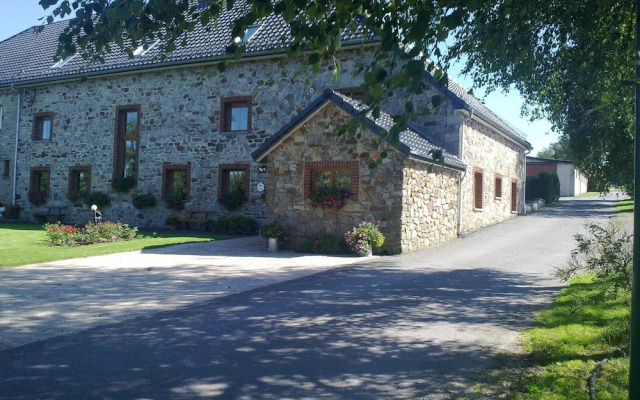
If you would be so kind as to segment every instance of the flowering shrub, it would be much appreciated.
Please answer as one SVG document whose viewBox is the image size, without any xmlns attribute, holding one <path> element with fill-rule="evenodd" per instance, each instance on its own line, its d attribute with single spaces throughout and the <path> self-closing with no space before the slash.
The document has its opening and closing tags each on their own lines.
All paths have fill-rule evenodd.
<svg viewBox="0 0 640 400">
<path fill-rule="evenodd" d="M 351 195 L 349 191 L 332 187 L 321 187 L 313 190 L 308 198 L 311 200 L 313 206 L 333 211 L 337 211 L 345 205 L 347 199 L 349 199 Z"/>
<path fill-rule="evenodd" d="M 129 227 L 127 224 L 106 222 L 100 224 L 88 223 L 83 227 L 76 227 L 69 225 L 65 225 L 58 222 L 51 224 L 46 224 L 43 226 L 45 230 L 50 244 L 60 246 L 69 246 L 91 244 L 105 242 L 111 242 L 123 240 L 130 240 L 136 237 L 137 231 L 137 227 Z"/>
<path fill-rule="evenodd" d="M 285 231 L 283 225 L 276 221 L 270 223 L 266 223 L 261 226 L 260 231 L 260 236 L 267 238 L 272 238 L 281 239 L 285 236 Z"/>
<path fill-rule="evenodd" d="M 296 247 L 296 251 L 305 253 L 324 254 L 340 254 L 346 252 L 346 248 L 343 240 L 335 235 L 327 234 L 316 234 L 308 236 Z"/>
<path fill-rule="evenodd" d="M 345 234 L 345 241 L 353 251 L 361 255 L 365 255 L 374 247 L 379 247 L 383 244 L 385 239 L 383 234 L 380 232 L 379 228 L 380 220 L 375 223 L 376 224 L 364 221 L 362 223 L 346 233 Z"/>
</svg>

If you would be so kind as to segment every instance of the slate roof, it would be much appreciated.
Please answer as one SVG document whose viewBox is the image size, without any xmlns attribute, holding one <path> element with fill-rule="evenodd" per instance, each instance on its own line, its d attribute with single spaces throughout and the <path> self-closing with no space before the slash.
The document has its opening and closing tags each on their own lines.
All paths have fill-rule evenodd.
<svg viewBox="0 0 640 400">
<path fill-rule="evenodd" d="M 285 139 L 301 124 L 327 103 L 331 102 L 352 116 L 359 118 L 363 118 L 368 128 L 373 132 L 382 137 L 386 136 L 393 125 L 393 120 L 391 116 L 383 112 L 378 119 L 374 120 L 370 112 L 364 117 L 360 114 L 364 107 L 360 102 L 330 89 L 325 89 L 322 95 L 317 98 L 288 123 L 272 136 L 258 149 L 252 153 L 252 157 L 259 162 Z M 438 165 L 440 161 L 436 161 L 429 152 L 435 150 L 442 151 L 445 167 L 462 171 L 466 169 L 466 164 L 454 155 L 449 153 L 413 125 L 411 125 L 399 135 L 400 145 L 395 148 L 407 158 Z"/>
<path fill-rule="evenodd" d="M 425 79 L 430 82 L 432 86 L 440 89 L 452 102 L 454 109 L 464 109 L 470 112 L 473 111 L 474 115 L 482 119 L 518 143 L 530 150 L 533 149 L 531 145 L 526 139 L 526 135 L 522 132 L 508 123 L 488 108 L 474 96 L 468 92 L 468 90 L 452 78 L 448 77 L 447 87 L 443 88 L 435 82 L 430 73 L 425 73 Z"/>
<path fill-rule="evenodd" d="M 54 55 L 56 51 L 58 38 L 69 22 L 63 21 L 44 26 L 44 30 L 39 32 L 33 27 L 0 42 L 0 87 L 12 84 L 22 84 L 52 81 L 81 76 L 89 76 L 151 68 L 219 60 L 226 57 L 226 46 L 232 43 L 230 23 L 244 12 L 246 4 L 241 0 L 235 2 L 233 9 L 221 12 L 217 25 L 208 31 L 199 24 L 193 32 L 187 33 L 187 45 L 183 47 L 178 42 L 176 50 L 168 54 L 164 62 L 159 59 L 160 49 L 157 45 L 142 56 L 132 59 L 123 51 L 114 45 L 111 52 L 105 56 L 105 63 L 88 63 L 78 55 L 60 68 L 52 69 Z M 259 56 L 265 54 L 272 54 L 291 38 L 288 26 L 280 16 L 273 14 L 256 21 L 260 28 L 247 44 L 245 57 Z M 354 32 L 345 32 L 342 37 L 343 45 L 356 44 L 374 40 L 368 35 L 364 35 L 362 28 Z"/>
</svg>

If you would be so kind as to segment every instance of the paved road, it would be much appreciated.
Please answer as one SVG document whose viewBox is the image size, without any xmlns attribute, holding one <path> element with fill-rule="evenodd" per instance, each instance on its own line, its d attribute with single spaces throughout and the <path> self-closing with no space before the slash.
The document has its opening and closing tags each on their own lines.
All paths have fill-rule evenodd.
<svg viewBox="0 0 640 400">
<path fill-rule="evenodd" d="M 517 334 L 529 324 L 534 314 L 549 303 L 550 296 L 561 286 L 549 276 L 554 267 L 563 263 L 572 247 L 571 236 L 581 229 L 585 219 L 606 218 L 613 213 L 613 201 L 587 200 L 573 201 L 503 223 L 447 244 L 395 257 L 382 257 L 369 264 L 349 266 L 173 310 L 0 351 L 0 399 L 98 399 L 438 399 L 464 393 L 497 352 L 514 349 Z"/>
</svg>

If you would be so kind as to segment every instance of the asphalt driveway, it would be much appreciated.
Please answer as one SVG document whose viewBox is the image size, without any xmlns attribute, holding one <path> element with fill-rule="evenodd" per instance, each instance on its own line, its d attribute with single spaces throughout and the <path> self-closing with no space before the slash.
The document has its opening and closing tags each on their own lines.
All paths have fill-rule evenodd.
<svg viewBox="0 0 640 400">
<path fill-rule="evenodd" d="M 554 267 L 563 263 L 573 246 L 571 236 L 582 229 L 583 221 L 611 217 L 615 201 L 596 199 L 575 200 L 499 224 L 450 243 L 395 257 L 379 257 L 365 263 L 335 268 L 307 276 L 121 322 L 113 323 L 0 351 L 0 398 L 21 399 L 47 398 L 156 399 L 439 399 L 467 395 L 479 373 L 494 363 L 494 354 L 515 349 L 517 334 L 529 324 L 535 313 L 547 305 L 560 286 L 550 275 Z M 111 283 L 106 275 L 103 284 L 108 287 Z"/>
</svg>

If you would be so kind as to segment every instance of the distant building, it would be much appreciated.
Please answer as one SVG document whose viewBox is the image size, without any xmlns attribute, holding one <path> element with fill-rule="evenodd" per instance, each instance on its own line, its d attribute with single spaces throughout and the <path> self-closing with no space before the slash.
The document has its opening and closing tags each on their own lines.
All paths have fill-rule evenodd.
<svg viewBox="0 0 640 400">
<path fill-rule="evenodd" d="M 588 179 L 586 175 L 578 170 L 572 161 L 551 159 L 534 157 L 527 157 L 527 166 L 526 170 L 527 176 L 536 176 L 542 172 L 550 172 L 558 175 L 560 182 L 560 196 L 565 197 L 570 197 L 579 195 L 587 192 Z"/>
</svg>

